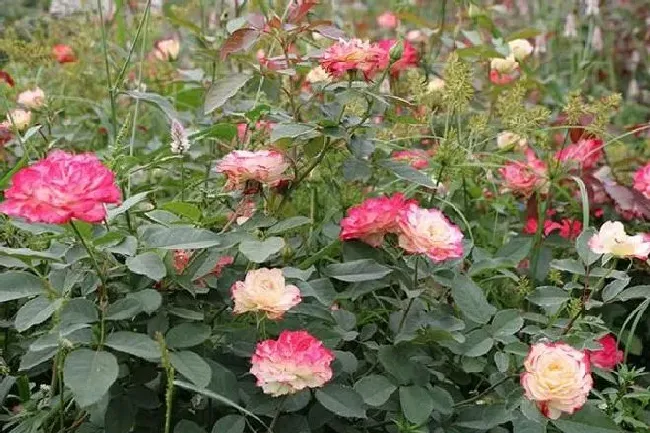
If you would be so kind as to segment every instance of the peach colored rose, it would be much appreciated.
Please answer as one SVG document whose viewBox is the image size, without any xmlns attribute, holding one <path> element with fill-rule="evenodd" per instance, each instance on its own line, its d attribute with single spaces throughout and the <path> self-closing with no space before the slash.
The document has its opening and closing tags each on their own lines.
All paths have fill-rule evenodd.
<svg viewBox="0 0 650 433">
<path fill-rule="evenodd" d="M 509 41 L 508 45 L 512 54 L 517 61 L 523 61 L 532 53 L 534 49 L 532 45 L 528 40 L 524 39 L 514 39 L 516 40 Z"/>
<path fill-rule="evenodd" d="M 593 169 L 603 156 L 603 140 L 590 138 L 586 139 L 582 137 L 577 143 L 571 144 L 560 150 L 556 153 L 555 157 L 559 160 L 573 166 L 574 168 L 587 169 Z"/>
<path fill-rule="evenodd" d="M 180 42 L 175 38 L 168 38 L 159 40 L 154 43 L 154 54 L 157 59 L 161 61 L 173 61 L 177 59 L 179 54 L 180 48 Z"/>
<path fill-rule="evenodd" d="M 289 163 L 281 153 L 273 150 L 261 150 L 255 151 L 235 150 L 224 157 L 217 165 L 217 172 L 224 173 L 227 179 L 225 189 L 230 190 L 242 188 L 246 186 L 247 181 L 254 181 L 271 186 L 276 186 L 282 181 L 288 179 L 284 173 L 290 167 Z"/>
<path fill-rule="evenodd" d="M 579 351 L 564 343 L 540 342 L 532 346 L 524 362 L 525 371 L 521 376 L 521 384 L 524 389 L 526 398 L 536 403 L 542 413 L 547 417 L 553 419 L 559 418 L 563 412 L 571 414 L 581 408 L 585 403 L 593 384 L 590 369 L 589 357 L 586 353 Z"/>
<path fill-rule="evenodd" d="M 286 285 L 282 270 L 278 269 L 259 268 L 248 272 L 244 281 L 237 281 L 232 287 L 232 296 L 235 305 L 233 310 L 235 314 L 240 314 L 246 312 L 262 312 L 266 314 L 268 318 L 273 320 L 280 319 L 286 311 L 297 305 L 301 300 L 300 290 L 296 286 L 290 285 Z"/>
<path fill-rule="evenodd" d="M 29 90 L 22 92 L 18 95 L 17 102 L 21 105 L 29 109 L 38 109 L 42 107 L 45 103 L 45 95 L 42 89 L 37 87 L 32 90 Z"/>
<path fill-rule="evenodd" d="M 388 29 L 394 29 L 398 27 L 400 23 L 399 19 L 394 13 L 390 12 L 385 12 L 377 17 L 377 23 L 381 28 Z"/>
<path fill-rule="evenodd" d="M 264 393 L 274 396 L 293 394 L 306 388 L 314 388 L 321 387 L 331 379 L 333 374 L 330 364 L 334 359 L 333 353 L 328 349 L 321 342 L 305 331 L 293 331 L 285 330 L 279 336 L 277 340 L 266 340 L 257 344 L 256 350 L 252 358 L 252 366 L 250 372 L 257 378 L 257 385 L 261 387 Z"/>
<path fill-rule="evenodd" d="M 388 67 L 389 63 L 389 58 L 386 51 L 376 44 L 358 39 L 353 39 L 349 41 L 342 40 L 334 44 L 325 50 L 321 56 L 320 63 L 323 69 L 333 78 L 341 78 L 348 72 L 353 71 L 357 71 L 361 72 L 366 80 L 370 80 L 379 71 Z"/>
<path fill-rule="evenodd" d="M 463 234 L 457 226 L 449 222 L 441 211 L 434 209 L 423 209 L 412 203 L 401 210 L 398 220 L 400 231 L 398 238 L 399 246 L 409 253 L 414 254 L 425 254 L 435 262 L 439 262 L 448 259 L 462 257 L 463 253 Z"/>
<path fill-rule="evenodd" d="M 510 131 L 503 131 L 497 135 L 497 147 L 502 150 L 510 149 L 516 147 L 524 150 L 527 146 L 527 140 L 519 135 Z"/>
<path fill-rule="evenodd" d="M 490 81 L 495 84 L 507 84 L 513 81 L 516 77 L 517 72 L 520 66 L 512 54 L 506 58 L 492 58 L 490 64 Z"/>
<path fill-rule="evenodd" d="M 548 187 L 547 168 L 545 163 L 537 158 L 532 149 L 527 149 L 525 153 L 526 155 L 526 162 L 517 161 L 509 162 L 503 167 L 499 171 L 504 181 L 504 186 L 506 190 L 510 190 L 525 197 L 529 197 L 534 191 L 539 190 L 544 193 Z"/>
<path fill-rule="evenodd" d="M 32 114 L 30 111 L 21 109 L 15 109 L 8 112 L 7 118 L 4 123 L 15 128 L 20 131 L 25 130 L 29 126 L 31 122 Z"/>
<path fill-rule="evenodd" d="M 600 228 L 599 232 L 591 237 L 588 243 L 591 250 L 597 254 L 610 254 L 616 257 L 634 257 L 646 260 L 650 251 L 650 243 L 646 241 L 642 234 L 631 236 L 627 235 L 623 224 L 618 221 L 606 221 Z"/>
</svg>

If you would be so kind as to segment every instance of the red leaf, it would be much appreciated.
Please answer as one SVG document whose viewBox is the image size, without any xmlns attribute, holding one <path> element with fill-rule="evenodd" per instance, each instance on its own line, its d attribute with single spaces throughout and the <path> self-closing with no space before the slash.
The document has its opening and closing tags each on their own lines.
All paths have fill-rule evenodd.
<svg viewBox="0 0 650 433">
<path fill-rule="evenodd" d="M 594 173 L 594 178 L 600 181 L 607 194 L 615 204 L 618 212 L 624 217 L 628 219 L 635 217 L 642 217 L 646 219 L 650 219 L 650 200 L 638 191 L 632 188 L 618 184 L 615 180 L 611 178 L 606 170 L 601 169 L 598 173 Z"/>
<path fill-rule="evenodd" d="M 7 83 L 10 87 L 14 87 L 14 81 L 9 73 L 0 70 L 0 81 L 3 81 Z"/>
<path fill-rule="evenodd" d="M 224 43 L 221 48 L 220 53 L 221 60 L 224 60 L 229 55 L 233 53 L 247 50 L 256 42 L 260 35 L 260 31 L 252 28 L 242 28 L 233 32 L 230 36 Z"/>
<path fill-rule="evenodd" d="M 319 3 L 318 0 L 303 0 L 301 4 L 292 6 L 289 11 L 287 19 L 287 22 L 292 23 L 297 23 L 303 20 L 308 13 L 311 8 Z"/>
<path fill-rule="evenodd" d="M 247 22 L 254 28 L 258 30 L 263 30 L 266 24 L 266 22 L 265 17 L 261 14 L 256 13 L 254 14 L 249 14 L 247 17 Z"/>
<path fill-rule="evenodd" d="M 312 30 L 319 33 L 323 36 L 329 39 L 336 40 L 345 39 L 345 33 L 341 30 L 335 27 L 328 22 L 322 22 L 312 26 Z"/>
</svg>

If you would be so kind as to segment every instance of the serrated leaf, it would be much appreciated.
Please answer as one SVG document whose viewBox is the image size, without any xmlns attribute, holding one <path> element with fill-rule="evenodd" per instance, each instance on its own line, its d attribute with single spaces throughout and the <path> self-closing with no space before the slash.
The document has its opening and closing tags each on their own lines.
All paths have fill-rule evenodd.
<svg viewBox="0 0 650 433">
<path fill-rule="evenodd" d="M 109 335 L 105 341 L 105 345 L 114 349 L 115 350 L 126 353 L 149 360 L 160 358 L 160 350 L 157 343 L 147 336 L 148 335 L 126 331 L 119 331 Z"/>
<path fill-rule="evenodd" d="M 145 191 L 134 195 L 125 200 L 120 206 L 107 210 L 107 221 L 110 222 L 114 220 L 118 216 L 126 212 L 139 203 L 145 200 L 152 191 Z"/>
<path fill-rule="evenodd" d="M 239 251 L 251 261 L 255 263 L 263 263 L 276 253 L 280 252 L 285 245 L 284 239 L 279 237 L 271 237 L 262 241 L 256 240 L 246 240 L 240 243 L 239 247 Z"/>
<path fill-rule="evenodd" d="M 296 216 L 283 220 L 272 226 L 268 228 L 267 233 L 272 235 L 279 234 L 283 233 L 288 231 L 311 223 L 310 219 L 304 216 Z"/>
<path fill-rule="evenodd" d="M 166 336 L 166 341 L 169 347 L 174 348 L 186 348 L 195 346 L 200 344 L 207 340 L 210 336 L 211 330 L 210 326 L 202 323 L 191 323 L 183 323 L 176 326 L 169 330 Z"/>
<path fill-rule="evenodd" d="M 171 365 L 179 372 L 197 386 L 203 388 L 207 387 L 211 379 L 212 372 L 209 365 L 205 360 L 195 353 L 190 351 L 183 351 L 179 352 L 173 352 L 169 354 Z"/>
<path fill-rule="evenodd" d="M 417 425 L 423 424 L 429 417 L 434 408 L 434 404 L 428 390 L 423 387 L 415 385 L 403 386 L 399 388 L 400 406 L 404 415 L 408 420 Z"/>
<path fill-rule="evenodd" d="M 235 74 L 228 77 L 215 81 L 209 90 L 205 99 L 204 112 L 205 116 L 209 114 L 226 103 L 226 101 L 235 95 L 252 77 L 252 75 L 242 74 Z"/>
<path fill-rule="evenodd" d="M 466 316 L 473 321 L 483 324 L 487 323 L 497 310 L 486 299 L 482 289 L 473 282 L 469 277 L 463 275 L 459 275 L 453 280 L 451 290 L 452 296 L 458 307 L 463 313 Z"/>
<path fill-rule="evenodd" d="M 355 391 L 360 394 L 366 404 L 377 407 L 386 403 L 397 387 L 384 376 L 380 375 L 370 375 L 364 377 L 355 383 L 354 388 Z"/>
<path fill-rule="evenodd" d="M 158 226 L 145 231 L 143 235 L 143 240 L 150 248 L 173 249 L 197 249 L 214 247 L 220 245 L 220 239 L 219 235 L 209 230 L 185 226 L 167 227 Z"/>
<path fill-rule="evenodd" d="M 94 351 L 86 349 L 78 349 L 67 355 L 64 364 L 63 375 L 65 384 L 71 389 L 77 403 L 82 407 L 87 407 L 97 402 L 107 393 L 109 388 L 117 380 L 119 370 L 117 360 L 113 354 L 102 351 Z"/>
<path fill-rule="evenodd" d="M 44 291 L 41 280 L 37 277 L 29 273 L 18 271 L 11 271 L 0 274 L 0 303 L 18 299 L 36 296 L 44 293 Z"/>
<path fill-rule="evenodd" d="M 600 410 L 592 405 L 588 404 L 574 414 L 557 420 L 551 420 L 552 423 L 564 433 L 608 433 L 621 432 L 621 429 L 615 424 L 613 420 Z"/>
<path fill-rule="evenodd" d="M 152 252 L 148 252 L 132 257 L 128 257 L 125 262 L 128 269 L 137 274 L 146 276 L 155 281 L 161 281 L 167 274 L 166 268 L 160 256 Z"/>
<path fill-rule="evenodd" d="M 281 139 L 288 138 L 295 139 L 301 137 L 313 136 L 312 133 L 316 131 L 316 126 L 297 123 L 280 123 L 273 126 L 270 136 L 270 141 L 273 143 Z"/>
<path fill-rule="evenodd" d="M 329 265 L 324 269 L 324 273 L 330 277 L 339 280 L 347 282 L 356 282 L 374 280 L 380 279 L 392 272 L 392 269 L 382 265 L 371 259 L 362 259 L 354 261 Z"/>
<path fill-rule="evenodd" d="M 365 418 L 366 416 L 364 403 L 362 397 L 350 387 L 337 384 L 330 384 L 316 391 L 316 398 L 320 404 L 333 413 L 339 416 L 349 418 Z"/>
</svg>

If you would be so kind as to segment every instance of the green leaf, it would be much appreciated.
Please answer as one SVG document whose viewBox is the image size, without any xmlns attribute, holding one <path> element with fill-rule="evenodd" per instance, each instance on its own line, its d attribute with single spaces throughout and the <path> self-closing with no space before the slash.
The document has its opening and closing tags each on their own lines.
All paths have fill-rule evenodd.
<svg viewBox="0 0 650 433">
<path fill-rule="evenodd" d="M 390 160 L 382 160 L 379 165 L 390 170 L 399 178 L 414 184 L 424 186 L 428 188 L 436 188 L 436 183 L 433 182 L 429 176 L 420 171 L 413 168 L 407 164 L 389 159 Z"/>
<path fill-rule="evenodd" d="M 498 352 L 494 354 L 494 360 L 496 365 L 499 372 L 503 373 L 507 372 L 510 363 L 510 359 L 509 355 L 503 352 Z"/>
<path fill-rule="evenodd" d="M 542 34 L 540 30 L 533 28 L 525 28 L 516 31 L 510 34 L 506 39 L 506 41 L 512 41 L 518 39 L 530 39 L 534 38 L 540 34 Z"/>
<path fill-rule="evenodd" d="M 206 388 L 211 379 L 212 373 L 211 369 L 208 363 L 196 353 L 189 351 L 183 351 L 179 352 L 173 352 L 169 354 L 171 363 L 174 368 L 193 383 L 202 388 Z"/>
<path fill-rule="evenodd" d="M 155 281 L 161 281 L 167 274 L 166 268 L 160 256 L 152 252 L 145 252 L 147 253 L 140 254 L 134 257 L 128 257 L 125 262 L 128 269 L 137 274 L 146 276 Z"/>
<path fill-rule="evenodd" d="M 622 431 L 614 422 L 614 421 L 603 412 L 591 404 L 587 404 L 573 415 L 550 421 L 564 433 L 613 433 Z"/>
<path fill-rule="evenodd" d="M 78 349 L 67 355 L 64 364 L 63 375 L 65 384 L 71 389 L 77 403 L 82 407 L 87 407 L 99 401 L 108 391 L 110 387 L 117 379 L 119 370 L 117 360 L 113 354 L 102 351 L 94 351 L 86 349 Z"/>
<path fill-rule="evenodd" d="M 190 135 L 189 138 L 193 140 L 198 140 L 208 138 L 219 138 L 228 141 L 232 140 L 233 138 L 237 136 L 237 128 L 234 124 L 228 123 L 219 123 L 210 126 L 195 133 Z"/>
<path fill-rule="evenodd" d="M 18 299 L 36 296 L 44 293 L 44 292 L 41 280 L 37 277 L 29 273 L 18 271 L 11 271 L 0 274 L 0 303 Z"/>
<path fill-rule="evenodd" d="M 73 298 L 66 302 L 61 311 L 61 326 L 63 327 L 71 325 L 93 323 L 99 320 L 99 317 L 96 305 L 92 302 L 83 298 Z"/>
<path fill-rule="evenodd" d="M 135 99 L 141 100 L 146 102 L 152 104 L 160 109 L 170 119 L 176 119 L 179 117 L 171 102 L 165 97 L 159 94 L 155 93 L 135 91 L 126 91 L 125 94 Z"/>
<path fill-rule="evenodd" d="M 502 337 L 512 335 L 519 331 L 524 326 L 524 319 L 522 318 L 517 310 L 501 310 L 496 313 L 492 322 L 491 333 L 497 337 Z"/>
<path fill-rule="evenodd" d="M 53 357 L 58 351 L 58 347 L 51 347 L 40 350 L 33 351 L 30 349 L 22 356 L 19 368 L 19 371 L 25 371 L 37 366 L 47 361 Z"/>
<path fill-rule="evenodd" d="M 467 357 L 477 357 L 485 355 L 494 345 L 494 341 L 490 336 L 485 329 L 477 329 L 467 334 L 465 342 L 461 344 L 460 349 L 461 349 L 461 353 Z"/>
<path fill-rule="evenodd" d="M 499 249 L 495 255 L 495 257 L 508 259 L 511 263 L 518 264 L 522 260 L 528 256 L 531 249 L 533 241 L 531 237 L 514 237 L 506 244 Z"/>
<path fill-rule="evenodd" d="M 187 390 L 206 396 L 226 405 L 234 408 L 238 410 L 246 415 L 251 417 L 258 421 L 265 426 L 264 422 L 261 419 L 251 412 L 232 401 L 224 397 L 209 390 L 203 388 L 197 387 L 189 383 L 183 381 L 175 380 L 174 385 Z"/>
<path fill-rule="evenodd" d="M 551 261 L 550 266 L 555 269 L 562 271 L 566 271 L 578 275 L 585 275 L 585 268 L 581 263 L 576 260 L 572 259 L 556 259 Z"/>
<path fill-rule="evenodd" d="M 10 181 L 13 177 L 14 174 L 29 164 L 29 157 L 28 153 L 24 153 L 26 154 L 9 170 L 0 178 L 0 189 L 4 189 L 8 186 Z"/>
<path fill-rule="evenodd" d="M 240 415 L 226 415 L 215 422 L 212 428 L 211 433 L 243 433 L 245 426 L 245 418 Z"/>
<path fill-rule="evenodd" d="M 126 353 L 149 360 L 160 358 L 160 350 L 157 343 L 147 336 L 148 335 L 126 331 L 119 331 L 109 335 L 105 341 L 105 345 L 114 349 L 115 350 Z"/>
<path fill-rule="evenodd" d="M 113 303 L 109 305 L 106 311 L 105 320 L 124 320 L 129 319 L 137 315 L 142 309 L 140 302 L 136 299 L 132 298 L 122 298 Z"/>
<path fill-rule="evenodd" d="M 162 297 L 160 293 L 156 290 L 152 289 L 146 289 L 135 292 L 131 292 L 127 294 L 127 298 L 132 298 L 136 300 L 140 303 L 142 310 L 149 314 L 154 312 L 159 309 L 162 304 Z"/>
<path fill-rule="evenodd" d="M 380 406 L 386 403 L 397 387 L 384 376 L 380 375 L 370 375 L 364 377 L 355 383 L 354 389 L 362 398 L 365 403 L 371 406 Z"/>
<path fill-rule="evenodd" d="M 166 341 L 169 347 L 174 348 L 183 348 L 192 347 L 201 344 L 209 338 L 211 333 L 211 327 L 202 323 L 191 323 L 183 323 L 172 328 L 166 335 Z"/>
<path fill-rule="evenodd" d="M 349 418 L 366 418 L 364 403 L 362 397 L 350 387 L 337 384 L 330 384 L 322 388 L 317 390 L 315 395 L 320 404 L 333 413 L 339 416 Z"/>
<path fill-rule="evenodd" d="M 307 225 L 311 223 L 310 219 L 304 216 L 296 216 L 283 220 L 272 226 L 267 230 L 267 234 L 274 235 L 283 233 L 301 226 Z"/>
<path fill-rule="evenodd" d="M 602 255 L 593 253 L 591 249 L 588 245 L 588 243 L 592 236 L 596 234 L 596 230 L 592 227 L 588 227 L 577 237 L 575 246 L 579 256 L 582 262 L 585 266 L 589 266 L 596 262 Z"/>
<path fill-rule="evenodd" d="M 312 125 L 303 124 L 295 123 L 280 123 L 273 126 L 270 136 L 270 141 L 273 143 L 281 139 L 285 138 L 289 138 L 294 139 L 304 136 L 312 137 L 314 135 L 312 133 L 316 131 L 316 127 Z"/>
<path fill-rule="evenodd" d="M 640 285 L 638 286 L 634 286 L 626 289 L 621 292 L 616 298 L 616 300 L 621 301 L 626 301 L 632 299 L 643 299 L 650 298 L 650 285 Z"/>
<path fill-rule="evenodd" d="M 209 114 L 226 103 L 228 99 L 234 96 L 253 76 L 242 73 L 240 74 L 234 74 L 228 77 L 215 81 L 209 90 L 206 96 L 204 108 L 204 114 Z"/>
<path fill-rule="evenodd" d="M 550 310 L 551 311 L 556 311 L 566 302 L 571 298 L 568 292 L 557 287 L 549 286 L 542 286 L 535 289 L 534 292 L 527 296 L 527 298 L 530 302 Z"/>
<path fill-rule="evenodd" d="M 205 433 L 205 430 L 196 423 L 192 421 L 183 419 L 176 424 L 174 428 L 173 433 Z"/>
<path fill-rule="evenodd" d="M 629 283 L 631 278 L 626 278 L 619 280 L 615 280 L 603 287 L 601 294 L 603 302 L 607 302 L 613 300 L 618 294 L 622 292 Z"/>
<path fill-rule="evenodd" d="M 195 205 L 191 203 L 183 202 L 169 202 L 159 206 L 159 208 L 170 212 L 176 215 L 185 217 L 193 221 L 198 221 L 201 219 L 202 213 L 200 209 Z"/>
<path fill-rule="evenodd" d="M 529 419 L 522 415 L 520 415 L 513 420 L 513 433 L 546 433 L 546 425 Z"/>
<path fill-rule="evenodd" d="M 52 301 L 42 296 L 40 296 L 25 303 L 18 311 L 16 315 L 15 324 L 16 330 L 19 332 L 23 332 L 35 325 L 42 323 L 50 318 L 54 312 L 61 306 L 63 301 L 59 299 Z"/>
<path fill-rule="evenodd" d="M 475 405 L 461 409 L 456 420 L 453 425 L 479 431 L 486 431 L 499 425 L 510 421 L 512 417 L 512 412 L 507 409 L 505 405 L 496 404 L 498 405 Z"/>
<path fill-rule="evenodd" d="M 240 243 L 239 247 L 239 251 L 251 261 L 255 263 L 263 263 L 273 255 L 281 251 L 285 244 L 284 239 L 279 237 L 271 237 L 262 241 L 256 240 L 246 240 Z"/>
<path fill-rule="evenodd" d="M 18 258 L 29 261 L 33 259 L 37 259 L 52 260 L 58 261 L 63 256 L 64 250 L 59 253 L 53 253 L 49 251 L 37 251 L 27 248 L 16 248 L 0 247 L 0 255 L 5 255 Z"/>
<path fill-rule="evenodd" d="M 209 230 L 185 226 L 166 227 L 158 226 L 153 226 L 146 230 L 142 237 L 144 242 L 151 248 L 172 249 L 197 249 L 213 247 L 220 245 L 220 237 L 215 233 Z"/>
<path fill-rule="evenodd" d="M 449 415 L 453 413 L 454 400 L 449 392 L 443 388 L 438 386 L 434 386 L 432 391 L 430 394 L 433 404 L 433 409 L 445 415 Z"/>
<path fill-rule="evenodd" d="M 330 277 L 339 280 L 347 282 L 357 282 L 381 279 L 393 271 L 391 269 L 378 263 L 374 260 L 370 259 L 362 259 L 343 263 L 329 265 L 324 269 L 324 273 Z"/>
<path fill-rule="evenodd" d="M 299 288 L 303 297 L 314 297 L 322 304 L 328 307 L 332 305 L 337 296 L 337 293 L 330 279 L 326 278 L 307 281 L 298 281 L 296 284 Z"/>
<path fill-rule="evenodd" d="M 104 433 L 129 433 L 135 423 L 135 415 L 137 408 L 130 399 L 122 395 L 118 395 L 110 400 L 104 416 Z M 83 433 L 83 428 L 79 428 L 80 433 Z"/>
<path fill-rule="evenodd" d="M 423 387 L 415 385 L 410 386 L 401 386 L 399 390 L 400 406 L 405 417 L 411 422 L 417 425 L 421 425 L 428 419 L 434 408 L 434 404 L 428 390 Z"/>
<path fill-rule="evenodd" d="M 451 292 L 455 302 L 464 315 L 468 317 L 472 321 L 483 324 L 487 323 L 496 311 L 495 307 L 489 304 L 481 288 L 477 285 L 469 277 L 462 275 L 458 275 L 452 282 Z"/>
<path fill-rule="evenodd" d="M 119 206 L 115 208 L 109 209 L 107 212 L 107 221 L 110 222 L 114 220 L 118 216 L 128 211 L 134 206 L 139 203 L 145 200 L 150 193 L 154 191 L 151 190 L 142 192 L 141 192 L 132 196 L 127 199 Z"/>
<path fill-rule="evenodd" d="M 420 380 L 422 377 L 426 377 L 427 371 L 425 367 L 420 363 L 414 362 L 409 359 L 409 354 L 401 347 L 390 345 L 385 345 L 379 347 L 378 355 L 378 359 L 386 371 L 397 379 L 399 384 L 408 384 L 414 381 Z"/>
</svg>

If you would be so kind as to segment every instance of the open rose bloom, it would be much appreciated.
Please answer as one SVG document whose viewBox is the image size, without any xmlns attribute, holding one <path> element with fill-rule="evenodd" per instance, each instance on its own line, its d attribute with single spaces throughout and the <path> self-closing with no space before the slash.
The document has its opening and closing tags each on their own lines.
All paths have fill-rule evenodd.
<svg viewBox="0 0 650 433">
<path fill-rule="evenodd" d="M 11 180 L 11 187 L 5 191 L 5 201 L 0 204 L 0 212 L 25 219 L 30 222 L 57 224 L 67 223 L 73 220 L 79 220 L 91 223 L 101 222 L 106 216 L 105 204 L 120 203 L 121 193 L 115 182 L 115 175 L 92 154 L 73 155 L 56 149 L 47 158 L 17 172 Z"/>
<path fill-rule="evenodd" d="M 598 233 L 594 234 L 590 239 L 588 243 L 591 250 L 597 254 L 611 254 L 613 257 L 646 259 L 650 253 L 650 242 L 641 234 L 630 236 L 626 234 L 624 225 L 618 221 L 607 221 L 601 227 Z"/>
<path fill-rule="evenodd" d="M 499 85 L 507 84 L 515 80 L 517 77 L 519 69 L 519 65 L 514 56 L 512 54 L 506 58 L 491 58 L 489 78 L 492 83 Z"/>
<path fill-rule="evenodd" d="M 610 333 L 597 340 L 601 347 L 601 349 L 588 351 L 591 364 L 596 367 L 603 369 L 610 370 L 614 368 L 624 360 L 624 352 L 618 349 L 616 339 Z"/>
<path fill-rule="evenodd" d="M 169 38 L 156 41 L 154 45 L 154 55 L 158 60 L 163 61 L 175 61 L 178 57 L 180 49 L 180 42 L 175 38 Z"/>
<path fill-rule="evenodd" d="M 36 88 L 22 92 L 18 96 L 17 103 L 29 109 L 34 109 L 36 110 L 42 107 L 45 103 L 45 95 L 42 89 L 36 86 Z"/>
<path fill-rule="evenodd" d="M 320 61 L 321 67 L 333 78 L 341 78 L 349 72 L 360 72 L 366 80 L 372 79 L 376 73 L 388 67 L 389 63 L 389 58 L 386 51 L 377 44 L 357 39 L 353 39 L 349 41 L 342 40 L 334 44 L 325 50 L 322 55 Z"/>
<path fill-rule="evenodd" d="M 602 158 L 604 154 L 603 149 L 603 140 L 590 138 L 588 139 L 581 138 L 577 143 L 570 144 L 556 153 L 556 158 L 570 167 L 587 170 L 588 169 L 593 169 Z"/>
<path fill-rule="evenodd" d="M 524 389 L 526 398 L 536 403 L 541 412 L 548 418 L 557 419 L 564 413 L 571 414 L 580 409 L 586 402 L 593 383 L 590 371 L 589 355 L 563 343 L 539 342 L 532 346 L 524 362 L 524 372 L 521 376 L 521 384 Z"/>
<path fill-rule="evenodd" d="M 516 161 L 506 163 L 499 171 L 503 179 L 503 184 L 506 190 L 509 190 L 528 198 L 534 191 L 546 192 L 548 185 L 548 177 L 546 164 L 542 161 L 538 159 L 532 149 L 526 149 L 526 162 Z"/>
<path fill-rule="evenodd" d="M 76 56 L 73 50 L 69 45 L 63 44 L 58 44 L 53 46 L 52 50 L 52 54 L 56 61 L 61 64 L 70 63 L 76 62 L 77 60 Z"/>
<path fill-rule="evenodd" d="M 390 69 L 391 76 L 397 76 L 401 72 L 408 69 L 418 67 L 419 57 L 417 50 L 407 41 L 403 41 L 403 51 L 400 58 L 391 64 Z M 395 46 L 398 41 L 391 39 L 386 39 L 378 42 L 380 48 L 385 51 L 386 58 L 390 58 L 390 50 Z"/>
<path fill-rule="evenodd" d="M 314 388 L 321 387 L 332 378 L 333 373 L 330 365 L 334 359 L 333 353 L 314 337 L 305 331 L 283 331 L 276 340 L 266 340 L 258 343 L 252 359 L 251 373 L 256 377 L 258 386 L 262 388 L 264 393 L 274 396 L 293 394 L 307 388 Z"/>
<path fill-rule="evenodd" d="M 295 286 L 291 285 L 287 285 L 281 269 L 273 269 L 262 268 L 248 271 L 244 281 L 237 281 L 232 287 L 232 296 L 234 303 L 234 313 L 239 314 L 247 312 L 262 312 L 270 319 L 274 320 L 282 318 L 285 312 L 300 303 L 301 299 L 300 290 Z"/>
<path fill-rule="evenodd" d="M 282 154 L 273 150 L 261 150 L 255 151 L 235 150 L 224 157 L 217 165 L 217 172 L 223 173 L 227 179 L 225 190 L 243 189 L 248 181 L 255 181 L 270 186 L 276 186 L 283 181 L 291 178 L 285 173 L 290 166 L 290 164 Z"/>
</svg>

